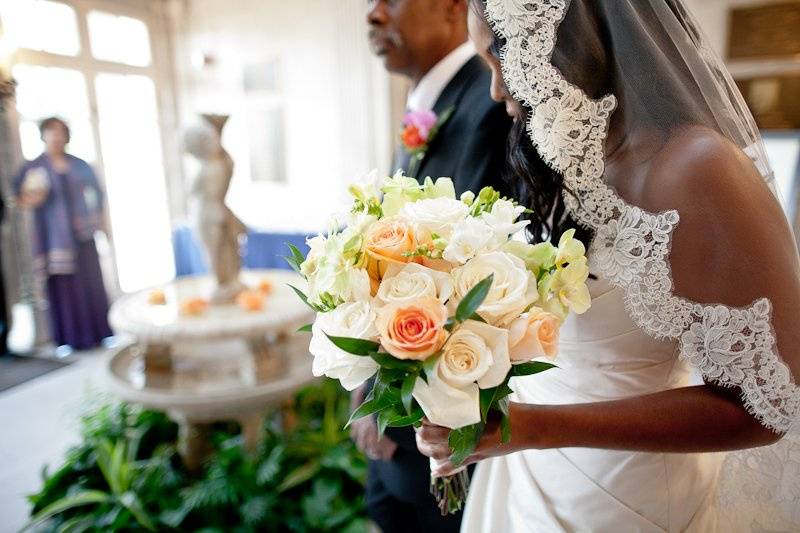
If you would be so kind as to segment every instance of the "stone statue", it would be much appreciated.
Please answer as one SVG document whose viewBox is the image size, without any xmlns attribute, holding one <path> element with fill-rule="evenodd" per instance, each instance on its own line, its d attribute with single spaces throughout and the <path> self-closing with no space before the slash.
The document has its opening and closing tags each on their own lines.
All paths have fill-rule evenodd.
<svg viewBox="0 0 800 533">
<path fill-rule="evenodd" d="M 217 115 L 202 115 L 203 122 L 188 129 L 184 135 L 184 150 L 198 160 L 201 165 L 191 189 L 195 225 L 206 251 L 212 271 L 216 278 L 217 285 L 211 299 L 212 303 L 231 303 L 245 287 L 239 280 L 239 272 L 241 267 L 240 240 L 246 233 L 246 227 L 225 204 L 225 199 L 233 173 L 233 161 L 221 144 L 221 134 L 228 117 Z"/>
</svg>

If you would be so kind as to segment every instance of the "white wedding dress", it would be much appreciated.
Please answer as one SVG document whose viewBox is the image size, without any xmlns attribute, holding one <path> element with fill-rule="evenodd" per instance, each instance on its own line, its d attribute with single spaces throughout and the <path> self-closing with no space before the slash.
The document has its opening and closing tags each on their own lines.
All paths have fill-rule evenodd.
<svg viewBox="0 0 800 533">
<path fill-rule="evenodd" d="M 510 532 L 607 532 L 718 531 L 716 509 L 712 496 L 721 460 L 721 454 L 666 454 L 571 448 L 525 451 L 485 461 L 479 464 L 473 477 L 462 530 L 469 533 Z M 603 281 L 589 282 L 594 304 L 584 316 L 570 316 L 562 329 L 558 368 L 536 375 L 512 380 L 513 401 L 538 404 L 568 404 L 607 401 L 644 395 L 699 382 L 688 363 L 677 357 L 677 342 L 654 340 L 633 323 L 624 307 L 623 291 Z"/>
<path fill-rule="evenodd" d="M 504 80 L 511 94 L 529 110 L 527 132 L 541 159 L 562 176 L 571 194 L 563 196 L 574 220 L 595 232 L 589 253 L 591 272 L 601 279 L 590 283 L 593 306 L 584 316 L 571 316 L 562 327 L 558 369 L 511 382 L 514 401 L 538 404 L 570 404 L 631 398 L 706 381 L 740 390 L 744 405 L 762 425 L 786 436 L 773 446 L 724 454 L 666 454 L 571 448 L 521 452 L 481 462 L 473 476 L 462 528 L 468 533 L 687 531 L 771 533 L 800 530 L 800 389 L 786 361 L 797 362 L 797 353 L 779 354 L 772 322 L 772 302 L 763 296 L 746 307 L 696 303 L 674 292 L 673 273 L 695 279 L 718 274 L 689 266 L 689 271 L 673 272 L 670 256 L 671 243 L 682 216 L 676 209 L 653 214 L 627 202 L 604 181 L 606 138 L 617 105 L 623 105 L 616 128 L 624 134 L 654 128 L 667 138 L 682 124 L 700 124 L 724 137 L 748 156 L 767 183 L 772 179 L 757 127 L 720 58 L 709 51 L 701 32 L 680 0 L 486 0 L 487 18 L 503 42 L 500 53 Z M 586 43 L 602 43 L 613 62 L 613 93 L 595 99 L 568 80 L 553 62 L 555 49 L 562 64 L 569 67 L 587 56 Z M 796 305 L 794 288 L 770 294 Z M 753 279 L 770 275 L 770 269 L 758 267 Z M 797 287 L 783 277 L 774 286 Z M 704 231 L 688 224 L 682 231 Z M 731 250 L 730 261 L 737 261 L 737 250 Z"/>
</svg>

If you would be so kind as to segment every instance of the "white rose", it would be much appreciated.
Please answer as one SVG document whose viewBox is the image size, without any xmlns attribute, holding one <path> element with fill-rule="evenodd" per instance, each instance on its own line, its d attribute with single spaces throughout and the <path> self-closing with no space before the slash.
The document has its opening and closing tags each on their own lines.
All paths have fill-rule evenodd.
<svg viewBox="0 0 800 533">
<path fill-rule="evenodd" d="M 351 391 L 357 388 L 378 371 L 378 365 L 372 358 L 352 355 L 336 347 L 325 334 L 336 336 L 356 338 L 368 340 L 377 340 L 378 333 L 374 324 L 376 316 L 375 310 L 367 300 L 358 302 L 342 304 L 332 311 L 325 313 L 318 313 L 312 328 L 312 338 L 310 342 L 309 351 L 314 357 L 312 369 L 313 375 L 318 377 L 323 375 L 340 381 L 344 388 Z"/>
<path fill-rule="evenodd" d="M 520 316 L 526 309 L 538 299 L 537 285 L 536 280 L 526 268 L 524 261 L 515 256 L 505 252 L 490 252 L 478 256 L 461 267 L 455 268 L 452 273 L 455 285 L 455 296 L 450 302 L 456 304 L 474 287 L 484 279 L 493 274 L 494 278 L 491 288 L 482 305 L 478 308 L 477 313 L 490 324 L 504 326 Z"/>
<path fill-rule="evenodd" d="M 498 245 L 505 243 L 509 236 L 518 232 L 530 224 L 530 221 L 517 221 L 524 212 L 525 208 L 505 199 L 501 199 L 496 201 L 490 212 L 485 212 L 481 215 L 481 219 L 493 230 Z"/>
<path fill-rule="evenodd" d="M 416 381 L 413 394 L 429 420 L 435 424 L 454 429 L 481 422 L 479 390 L 498 386 L 504 381 L 511 368 L 508 346 L 508 331 L 475 321 L 467 321 L 451 335 L 444 347 L 441 355 L 437 360 L 432 371 L 427 376 L 427 383 L 420 378 Z"/>
<path fill-rule="evenodd" d="M 443 258 L 452 263 L 463 264 L 470 260 L 485 249 L 494 238 L 494 232 L 488 224 L 480 219 L 468 216 L 465 220 L 456 226 L 443 253 Z"/>
<path fill-rule="evenodd" d="M 406 204 L 402 209 L 401 214 L 413 221 L 421 228 L 445 238 L 449 238 L 456 224 L 460 223 L 468 216 L 469 208 L 464 203 L 453 198 L 441 197 L 432 199 L 426 199 Z"/>
<path fill-rule="evenodd" d="M 449 273 L 437 271 L 415 263 L 409 263 L 401 266 L 394 264 L 389 266 L 376 295 L 376 299 L 382 304 L 395 303 L 412 303 L 426 297 L 430 297 L 444 303 L 453 295 L 453 282 Z"/>
</svg>

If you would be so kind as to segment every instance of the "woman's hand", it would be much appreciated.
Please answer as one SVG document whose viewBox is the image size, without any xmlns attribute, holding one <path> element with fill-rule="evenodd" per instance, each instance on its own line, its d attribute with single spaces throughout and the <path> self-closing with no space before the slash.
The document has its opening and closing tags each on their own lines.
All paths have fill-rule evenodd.
<svg viewBox="0 0 800 533">
<path fill-rule="evenodd" d="M 452 452 L 448 442 L 451 429 L 431 424 L 428 420 L 424 418 L 422 427 L 417 430 L 416 437 L 417 447 L 422 454 L 434 459 L 439 463 L 432 473 L 438 476 L 448 476 L 461 466 L 469 465 L 488 458 L 506 455 L 525 449 L 543 447 L 540 443 L 527 437 L 523 428 L 527 424 L 519 419 L 532 415 L 531 409 L 533 406 L 511 403 L 509 407 L 509 413 L 512 429 L 510 442 L 504 444 L 501 437 L 500 422 L 499 418 L 490 417 L 482 436 L 472 454 L 458 467 L 449 462 L 449 458 Z"/>
<path fill-rule="evenodd" d="M 48 196 L 48 191 L 25 191 L 20 195 L 18 202 L 19 206 L 26 209 L 36 209 L 44 203 Z"/>
</svg>

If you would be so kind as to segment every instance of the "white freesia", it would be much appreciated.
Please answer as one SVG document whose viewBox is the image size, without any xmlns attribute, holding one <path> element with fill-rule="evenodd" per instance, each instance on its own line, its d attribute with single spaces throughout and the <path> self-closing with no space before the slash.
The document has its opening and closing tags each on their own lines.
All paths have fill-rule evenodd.
<svg viewBox="0 0 800 533">
<path fill-rule="evenodd" d="M 413 221 L 421 228 L 444 238 L 449 238 L 455 227 L 467 217 L 469 209 L 464 203 L 453 198 L 439 197 L 440 198 L 427 199 L 405 204 L 401 212 L 405 217 Z"/>
<path fill-rule="evenodd" d="M 494 232 L 496 241 L 498 245 L 505 243 L 509 236 L 514 234 L 523 229 L 530 224 L 530 221 L 523 221 L 517 222 L 520 216 L 525 212 L 525 208 L 505 199 L 499 199 L 493 205 L 491 211 L 482 213 L 481 218 Z"/>
<path fill-rule="evenodd" d="M 462 265 L 484 250 L 494 238 L 494 232 L 482 219 L 471 217 L 467 217 L 464 221 L 457 225 L 450 238 L 448 243 L 443 252 L 443 258 L 449 262 Z"/>
<path fill-rule="evenodd" d="M 320 264 L 313 276 L 309 280 L 309 288 L 308 299 L 310 303 L 319 305 L 324 303 L 324 298 L 331 298 L 336 304 L 361 301 L 370 298 L 370 280 L 366 271 L 347 264 L 343 261 L 330 260 Z"/>
<path fill-rule="evenodd" d="M 451 335 L 434 365 L 432 371 L 427 374 L 427 383 L 419 377 L 416 381 L 413 394 L 428 419 L 435 424 L 454 429 L 477 423 L 481 421 L 479 391 L 501 385 L 511 368 L 508 346 L 508 331 L 475 321 L 467 321 Z"/>
<path fill-rule="evenodd" d="M 368 340 L 377 340 L 378 333 L 374 325 L 376 314 L 371 304 L 367 300 L 339 305 L 335 310 L 325 313 L 318 313 L 317 318 L 312 328 L 312 338 L 310 342 L 309 351 L 314 357 L 312 368 L 313 375 L 318 377 L 323 375 L 340 381 L 343 387 L 349 391 L 356 389 L 378 371 L 378 364 L 370 357 L 361 357 L 350 354 L 336 347 L 325 334 L 336 336 L 356 338 Z"/>
<path fill-rule="evenodd" d="M 537 301 L 538 296 L 536 279 L 527 269 L 523 260 L 511 254 L 497 251 L 479 255 L 461 267 L 453 269 L 452 273 L 455 285 L 455 294 L 450 304 L 455 305 L 474 287 L 480 282 L 493 274 L 494 278 L 492 285 L 484 301 L 477 311 L 480 316 L 492 325 L 505 326 L 525 311 L 529 306 Z"/>
<path fill-rule="evenodd" d="M 412 303 L 426 297 L 430 297 L 438 300 L 442 303 L 446 303 L 453 294 L 453 281 L 449 273 L 437 271 L 415 263 L 410 263 L 401 266 L 394 264 L 389 266 L 376 295 L 377 301 L 383 304 L 394 303 Z"/>
</svg>

